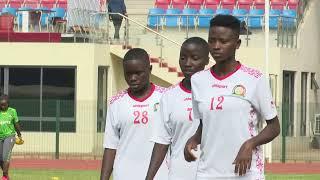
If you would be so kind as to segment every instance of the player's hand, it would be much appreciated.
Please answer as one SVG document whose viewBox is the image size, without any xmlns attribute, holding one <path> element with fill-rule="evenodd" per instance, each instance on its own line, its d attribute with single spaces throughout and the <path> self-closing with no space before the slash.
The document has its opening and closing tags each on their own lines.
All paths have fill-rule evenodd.
<svg viewBox="0 0 320 180">
<path fill-rule="evenodd" d="M 24 144 L 24 141 L 21 136 L 19 137 L 17 137 L 15 141 L 15 144 L 20 145 Z"/>
<path fill-rule="evenodd" d="M 187 142 L 184 149 L 184 154 L 185 160 L 189 162 L 194 161 L 197 159 L 197 158 L 192 151 L 192 150 L 197 151 L 198 149 L 197 150 L 197 145 L 199 144 L 197 140 L 192 136 Z"/>
<path fill-rule="evenodd" d="M 233 163 L 235 166 L 235 170 L 234 172 L 240 176 L 242 176 L 246 174 L 247 170 L 249 170 L 251 166 L 252 154 L 254 148 L 252 143 L 250 141 L 246 141 L 241 147 Z"/>
</svg>

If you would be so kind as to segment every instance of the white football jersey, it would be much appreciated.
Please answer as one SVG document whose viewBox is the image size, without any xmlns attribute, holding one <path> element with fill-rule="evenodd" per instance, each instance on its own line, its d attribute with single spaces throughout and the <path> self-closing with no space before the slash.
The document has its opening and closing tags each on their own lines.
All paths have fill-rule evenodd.
<svg viewBox="0 0 320 180">
<path fill-rule="evenodd" d="M 146 176 L 149 165 L 154 144 L 150 140 L 152 133 L 152 126 L 155 121 L 160 121 L 160 109 L 159 102 L 162 95 L 165 90 L 166 89 L 152 84 L 152 89 L 150 93 L 146 98 L 138 99 L 134 97 L 126 90 L 111 98 L 107 115 L 104 142 L 104 148 L 115 149 L 117 150 L 113 168 L 113 180 L 144 180 Z M 165 161 L 160 168 L 155 180 L 168 180 L 168 167 Z"/>
<path fill-rule="evenodd" d="M 194 180 L 196 176 L 197 167 L 198 161 L 189 163 L 184 158 L 184 148 L 187 141 L 196 131 L 199 124 L 199 120 L 193 118 L 192 107 L 191 91 L 182 86 L 182 81 L 180 83 L 169 88 L 164 94 L 161 99 L 160 103 L 161 121 L 155 125 L 155 134 L 152 139 L 155 143 L 170 145 L 170 157 L 169 176 L 169 180 Z"/>
<path fill-rule="evenodd" d="M 263 119 L 270 120 L 277 116 L 277 111 L 271 93 L 270 88 L 265 77 L 260 71 L 239 64 L 236 71 L 224 77 L 219 77 L 210 69 L 202 71 L 192 76 L 191 82 L 192 86 L 193 106 L 194 117 L 202 119 L 203 125 L 201 145 L 202 150 L 197 173 L 197 180 L 225 179 L 264 180 L 264 160 L 262 147 L 257 147 L 252 154 L 252 159 L 251 168 L 244 177 L 240 177 L 234 173 L 235 166 L 232 164 L 235 159 L 242 144 L 247 140 L 258 134 L 258 130 L 257 126 L 259 121 Z"/>
</svg>

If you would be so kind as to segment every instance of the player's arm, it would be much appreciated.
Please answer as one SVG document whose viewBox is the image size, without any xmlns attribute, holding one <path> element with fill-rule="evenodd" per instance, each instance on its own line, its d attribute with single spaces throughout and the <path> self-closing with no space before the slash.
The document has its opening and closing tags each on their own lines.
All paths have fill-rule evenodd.
<svg viewBox="0 0 320 180">
<path fill-rule="evenodd" d="M 279 121 L 277 116 L 271 120 L 267 120 L 267 125 L 258 135 L 253 137 L 245 142 L 241 147 L 236 158 L 234 162 L 235 166 L 235 173 L 239 173 L 240 176 L 246 174 L 247 169 L 250 169 L 251 165 L 252 156 L 252 152 L 256 147 L 270 142 L 279 135 L 280 131 L 280 126 Z"/>
<path fill-rule="evenodd" d="M 267 125 L 266 126 L 258 135 L 248 140 L 248 144 L 255 148 L 256 147 L 270 142 L 280 134 L 280 125 L 278 117 L 276 116 L 275 118 L 266 121 Z"/>
<path fill-rule="evenodd" d="M 14 110 L 12 116 L 13 114 L 13 121 L 14 127 L 18 137 L 21 138 L 21 125 L 20 127 L 18 116 L 16 110 Z"/>
<path fill-rule="evenodd" d="M 148 170 L 146 178 L 146 180 L 153 180 L 164 159 L 167 153 L 169 146 L 170 145 L 162 144 L 155 143 L 153 150 L 151 159 Z"/>
<path fill-rule="evenodd" d="M 100 180 L 109 180 L 111 176 L 113 170 L 113 166 L 116 153 L 116 150 L 114 149 L 105 148 L 102 162 L 102 166 L 101 171 Z"/>
<path fill-rule="evenodd" d="M 160 109 L 159 114 L 160 118 L 158 121 L 154 121 L 153 127 L 153 132 L 151 138 L 151 142 L 155 142 L 147 174 L 145 179 L 148 180 L 153 180 L 164 160 L 168 151 L 169 145 L 171 144 L 173 135 L 173 131 L 171 126 L 169 122 L 170 120 L 170 115 L 171 113 L 169 105 L 169 99 L 170 99 L 168 94 L 165 94 L 161 97 L 160 102 Z"/>
<path fill-rule="evenodd" d="M 197 151 L 197 147 L 200 143 L 201 145 L 202 131 L 202 121 L 200 118 L 200 122 L 197 130 L 195 134 L 190 138 L 189 139 L 186 144 L 184 150 L 184 154 L 185 160 L 189 162 L 194 161 L 197 159 L 195 155 L 193 154 L 192 150 L 193 150 Z"/>
<path fill-rule="evenodd" d="M 20 122 L 16 122 L 15 124 L 14 122 L 14 127 L 18 137 L 21 137 L 21 127 L 19 123 Z"/>
<path fill-rule="evenodd" d="M 233 163 L 235 164 L 235 173 L 239 173 L 240 176 L 246 174 L 247 169 L 251 168 L 252 153 L 255 148 L 259 146 L 270 142 L 276 137 L 280 134 L 280 124 L 277 115 L 277 111 L 273 101 L 269 85 L 266 78 L 262 77 L 257 84 L 256 91 L 253 98 L 252 103 L 254 107 L 266 121 L 267 125 L 259 134 L 249 139 L 243 143 Z"/>
<path fill-rule="evenodd" d="M 115 110 L 112 105 L 109 105 L 108 111 L 107 113 L 105 130 L 104 141 L 104 153 L 102 163 L 100 178 L 100 180 L 109 180 L 113 170 L 114 161 L 115 159 L 116 153 L 120 139 L 120 128 L 118 124 L 119 122 L 115 113 L 113 113 Z"/>
<path fill-rule="evenodd" d="M 192 150 L 197 151 L 197 147 L 200 143 L 201 145 L 202 131 L 203 126 L 202 119 L 203 119 L 199 110 L 199 105 L 197 99 L 197 95 L 196 95 L 198 91 L 197 90 L 198 85 L 196 84 L 197 80 L 195 80 L 192 76 L 191 80 L 192 92 L 192 104 L 193 114 L 195 119 L 199 119 L 200 122 L 196 132 L 187 142 L 184 149 L 184 154 L 185 160 L 189 162 L 194 161 L 197 159 L 195 155 L 192 152 Z"/>
</svg>

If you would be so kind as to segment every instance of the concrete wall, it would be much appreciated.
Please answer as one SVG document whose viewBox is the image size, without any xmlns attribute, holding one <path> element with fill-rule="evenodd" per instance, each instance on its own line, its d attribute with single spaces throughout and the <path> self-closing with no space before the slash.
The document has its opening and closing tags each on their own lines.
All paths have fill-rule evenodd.
<svg viewBox="0 0 320 180">
<path fill-rule="evenodd" d="M 307 111 L 307 135 L 311 135 L 310 129 L 309 122 L 314 120 L 314 113 L 320 113 L 320 108 L 319 104 L 320 102 L 319 89 L 317 93 L 317 91 L 311 90 L 311 73 L 316 73 L 318 84 L 320 84 L 320 53 L 319 49 L 320 45 L 320 25 L 319 21 L 320 13 L 319 11 L 320 7 L 320 1 L 316 0 L 311 0 L 309 7 L 305 14 L 304 20 L 300 26 L 298 33 L 298 49 L 281 49 L 280 57 L 281 59 L 281 65 L 280 63 L 281 72 L 279 78 L 279 88 L 282 89 L 282 71 L 285 70 L 295 71 L 295 92 L 294 90 L 295 98 L 295 107 L 294 111 L 295 123 L 295 136 L 298 136 L 300 132 L 300 116 L 301 112 L 299 104 L 301 101 L 301 72 L 308 72 L 308 85 L 307 100 L 308 104 Z M 282 91 L 279 91 L 279 96 L 280 94 L 282 98 Z"/>
<path fill-rule="evenodd" d="M 91 152 L 93 141 L 95 131 L 96 133 L 97 87 L 98 66 L 107 66 L 111 63 L 108 63 L 108 49 L 106 45 L 82 44 L 71 44 L 53 43 L 49 44 L 45 43 L 0 43 L 0 53 L 3 59 L 0 63 L 1 66 L 53 66 L 57 67 L 62 66 L 69 66 L 76 67 L 76 133 L 61 133 L 60 140 L 61 145 L 60 148 L 61 152 L 76 152 L 80 151 L 85 152 Z M 55 149 L 55 134 L 53 133 L 23 132 L 23 134 L 26 144 L 15 149 L 16 152 L 53 152 Z M 86 142 L 86 145 L 85 145 L 80 142 Z"/>
</svg>

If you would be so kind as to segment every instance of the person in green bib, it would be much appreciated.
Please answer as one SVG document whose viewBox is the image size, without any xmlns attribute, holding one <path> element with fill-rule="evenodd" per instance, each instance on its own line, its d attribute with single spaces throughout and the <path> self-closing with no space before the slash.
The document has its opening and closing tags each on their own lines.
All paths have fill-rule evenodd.
<svg viewBox="0 0 320 180">
<path fill-rule="evenodd" d="M 0 165 L 3 171 L 3 173 L 2 180 L 9 180 L 8 172 L 12 149 L 15 143 L 18 142 L 17 144 L 22 144 L 23 142 L 22 138 L 21 137 L 21 130 L 16 110 L 13 108 L 9 107 L 9 99 L 7 95 L 1 95 L 0 98 Z M 17 134 L 18 137 L 16 141 L 15 136 Z"/>
</svg>

